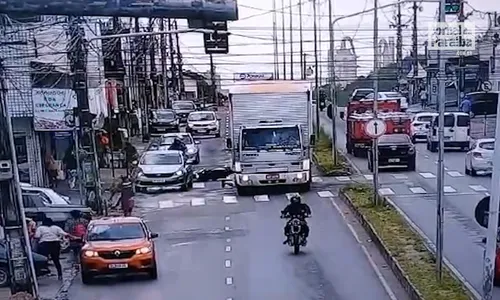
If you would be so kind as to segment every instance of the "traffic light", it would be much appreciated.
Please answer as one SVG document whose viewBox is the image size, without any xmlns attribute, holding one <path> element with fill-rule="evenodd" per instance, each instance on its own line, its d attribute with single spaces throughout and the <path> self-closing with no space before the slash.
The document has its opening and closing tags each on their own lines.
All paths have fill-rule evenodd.
<svg viewBox="0 0 500 300">
<path fill-rule="evenodd" d="M 460 10 L 461 10 L 462 0 L 446 0 L 445 9 L 445 13 L 450 15 L 454 15 L 459 14 Z"/>
</svg>

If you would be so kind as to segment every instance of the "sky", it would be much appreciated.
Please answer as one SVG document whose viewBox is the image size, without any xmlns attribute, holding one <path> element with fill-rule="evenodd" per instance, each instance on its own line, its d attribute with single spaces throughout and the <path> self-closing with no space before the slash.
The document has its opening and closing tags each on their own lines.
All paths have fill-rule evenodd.
<svg viewBox="0 0 500 300">
<path fill-rule="evenodd" d="M 233 74 L 244 72 L 274 72 L 273 60 L 273 0 L 238 0 L 239 20 L 228 23 L 230 34 L 229 54 L 216 54 L 214 58 L 217 73 L 221 75 L 223 86 L 233 84 Z M 339 21 L 334 28 L 334 39 L 336 48 L 340 46 L 340 40 L 345 36 L 351 37 L 354 41 L 355 50 L 358 57 L 358 75 L 367 75 L 373 68 L 373 32 L 374 16 L 372 12 Z M 293 71 L 295 79 L 300 78 L 299 31 L 299 1 L 276 0 L 279 48 L 280 78 L 283 79 L 283 59 L 281 7 L 285 6 L 285 38 L 287 79 L 290 79 L 290 7 L 292 7 L 292 21 Z M 203 38 L 200 33 L 187 33 L 180 36 L 181 48 L 186 69 L 203 72 L 209 71 L 209 56 L 204 53 Z M 317 0 L 318 56 L 322 80 L 326 80 L 329 43 L 328 20 L 329 5 L 327 0 Z M 309 67 L 314 65 L 314 22 L 312 1 L 302 1 L 303 47 Z M 469 0 L 465 7 L 466 13 L 473 13 L 467 20 L 475 24 L 477 34 L 484 33 L 488 26 L 488 17 L 486 13 L 495 11 L 495 1 L 487 0 Z M 438 3 L 419 3 L 418 19 L 419 52 L 423 53 L 423 44 L 427 37 L 428 23 L 436 21 Z M 355 0 L 343 1 L 333 0 L 333 18 L 362 11 L 374 7 L 374 0 Z M 389 27 L 396 14 L 396 6 L 380 10 L 378 16 L 379 38 L 396 37 L 396 30 Z M 402 23 L 408 25 L 403 31 L 403 54 L 407 55 L 411 49 L 412 3 L 403 4 L 402 13 Z M 396 3 L 396 0 L 379 0 L 378 6 Z M 180 20 L 180 28 L 187 27 L 187 20 Z M 457 19 L 453 16 L 447 16 L 448 23 Z"/>
</svg>

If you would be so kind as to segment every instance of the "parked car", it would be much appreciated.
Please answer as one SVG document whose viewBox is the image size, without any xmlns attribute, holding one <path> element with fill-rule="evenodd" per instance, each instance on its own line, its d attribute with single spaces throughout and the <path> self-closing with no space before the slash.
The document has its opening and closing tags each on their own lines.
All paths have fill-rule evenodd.
<svg viewBox="0 0 500 300">
<path fill-rule="evenodd" d="M 149 131 L 150 135 L 161 134 L 168 132 L 179 132 L 179 119 L 176 114 L 174 110 L 166 109 L 160 109 L 156 110 L 152 110 L 149 122 Z"/>
<path fill-rule="evenodd" d="M 379 92 L 378 95 L 378 99 L 381 100 L 399 99 L 400 100 L 400 104 L 401 110 L 403 112 L 407 110 L 409 106 L 407 98 L 402 95 L 401 93 L 397 92 L 389 91 L 391 92 Z M 373 92 L 364 97 L 366 98 L 364 99 L 374 99 L 374 94 Z"/>
<path fill-rule="evenodd" d="M 386 134 L 379 137 L 378 144 L 379 159 L 378 164 L 379 167 L 395 167 L 406 166 L 408 171 L 415 171 L 416 165 L 416 149 L 408 134 Z M 368 167 L 370 171 L 373 171 L 373 155 L 372 151 L 368 151 Z"/>
<path fill-rule="evenodd" d="M 483 139 L 479 139 L 473 142 L 470 149 L 466 154 L 465 161 L 465 172 L 467 175 L 476 176 L 480 173 L 488 174 L 492 173 L 493 163 L 492 159 L 493 157 L 495 138 L 485 138 Z"/>
<path fill-rule="evenodd" d="M 186 123 L 188 115 L 192 112 L 196 111 L 197 109 L 195 103 L 191 101 L 187 101 L 183 100 L 185 101 L 177 101 L 173 102 L 172 107 L 178 117 L 180 122 L 182 123 Z"/>
<path fill-rule="evenodd" d="M 193 134 L 213 134 L 217 137 L 220 137 L 220 125 L 219 120 L 215 112 L 211 111 L 199 111 L 190 113 L 187 119 L 187 126 L 186 131 Z"/>
<path fill-rule="evenodd" d="M 7 287 L 9 286 L 9 269 L 7 257 L 7 246 L 5 240 L 0 240 L 0 288 Z M 51 273 L 49 267 L 49 263 L 47 257 L 33 252 L 32 255 L 34 263 L 36 274 L 37 276 L 41 276 L 46 275 Z"/>
<path fill-rule="evenodd" d="M 112 217 L 93 220 L 89 223 L 87 236 L 81 253 L 81 276 L 83 284 L 90 284 L 94 280 L 96 276 L 103 275 L 131 273 L 147 273 L 151 279 L 156 280 L 158 276 L 154 239 L 158 237 L 158 234 L 152 233 L 142 219 L 135 217 Z"/>
<path fill-rule="evenodd" d="M 438 115 L 437 113 L 429 112 L 420 112 L 416 114 L 413 117 L 411 125 L 411 133 L 412 141 L 415 143 L 417 139 L 422 139 L 426 140 L 429 132 L 429 126 L 432 121 L 434 117 Z"/>
<path fill-rule="evenodd" d="M 200 141 L 194 140 L 191 134 L 183 132 L 184 133 L 174 133 L 164 134 L 158 138 L 153 140 L 147 147 L 147 151 L 156 150 L 168 150 L 173 143 L 175 138 L 180 138 L 187 148 L 185 155 L 186 157 L 187 163 L 194 164 L 200 164 L 200 154 L 199 147 Z"/>
<path fill-rule="evenodd" d="M 349 99 L 349 101 L 358 101 L 363 99 L 368 95 L 374 92 L 375 91 L 371 88 L 361 88 L 359 89 L 355 89 L 351 95 Z"/>
<path fill-rule="evenodd" d="M 186 191 L 192 188 L 194 177 L 192 165 L 188 164 L 184 154 L 180 151 L 168 150 L 160 150 L 145 151 L 139 160 L 137 177 L 135 181 L 137 190 L 145 192 L 153 192 L 171 189 L 179 189 Z"/>
</svg>

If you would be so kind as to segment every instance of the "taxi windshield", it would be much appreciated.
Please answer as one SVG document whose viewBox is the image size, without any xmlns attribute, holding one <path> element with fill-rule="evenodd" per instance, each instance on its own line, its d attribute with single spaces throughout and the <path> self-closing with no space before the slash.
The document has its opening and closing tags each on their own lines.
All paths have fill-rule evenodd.
<svg viewBox="0 0 500 300">
<path fill-rule="evenodd" d="M 101 224 L 95 225 L 90 227 L 87 238 L 88 241 L 112 241 L 116 240 L 137 239 L 142 239 L 146 237 L 144 229 L 139 223 L 117 223 L 115 224 Z"/>
</svg>

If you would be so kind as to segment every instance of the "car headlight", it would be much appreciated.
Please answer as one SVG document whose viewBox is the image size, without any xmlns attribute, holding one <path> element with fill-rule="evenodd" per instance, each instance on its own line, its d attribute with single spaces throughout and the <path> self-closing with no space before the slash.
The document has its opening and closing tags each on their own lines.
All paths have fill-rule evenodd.
<svg viewBox="0 0 500 300">
<path fill-rule="evenodd" d="M 193 154 L 196 153 L 196 149 L 191 148 L 187 150 L 188 155 L 189 154 Z"/>
<path fill-rule="evenodd" d="M 415 149 L 416 148 L 412 147 L 408 150 L 408 153 L 409 155 L 413 155 L 415 153 Z"/>
<path fill-rule="evenodd" d="M 136 250 L 136 254 L 146 254 L 150 252 L 151 252 L 151 248 L 149 247 L 143 247 L 141 248 Z"/>
<path fill-rule="evenodd" d="M 96 257 L 100 256 L 98 254 L 98 252 L 90 250 L 88 250 L 84 252 L 84 256 L 89 257 Z"/>
<path fill-rule="evenodd" d="M 187 127 L 191 127 L 195 126 L 191 123 L 186 124 L 189 126 Z"/>
<path fill-rule="evenodd" d="M 302 166 L 303 170 L 309 171 L 310 169 L 310 161 L 311 160 L 307 159 L 303 161 Z"/>
<path fill-rule="evenodd" d="M 180 170 L 176 172 L 175 175 L 180 176 L 184 174 L 182 170 Z"/>
</svg>

